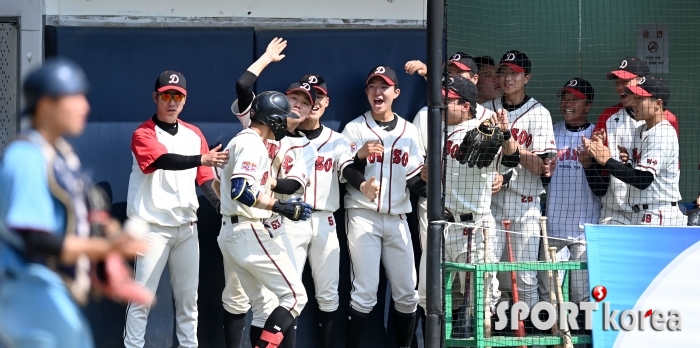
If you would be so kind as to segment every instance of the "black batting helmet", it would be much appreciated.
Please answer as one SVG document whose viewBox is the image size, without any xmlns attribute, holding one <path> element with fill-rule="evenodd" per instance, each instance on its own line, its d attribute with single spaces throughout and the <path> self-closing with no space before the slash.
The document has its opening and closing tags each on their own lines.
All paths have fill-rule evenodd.
<svg viewBox="0 0 700 348">
<path fill-rule="evenodd" d="M 700 209 L 696 207 L 696 209 L 689 211 L 687 215 L 688 219 L 687 226 L 700 226 Z"/>
<path fill-rule="evenodd" d="M 287 118 L 297 119 L 300 117 L 291 112 L 291 107 L 286 95 L 279 92 L 271 91 L 266 91 L 256 96 L 251 107 L 251 120 L 256 120 L 270 127 L 277 141 L 285 137 L 287 130 Z"/>
<path fill-rule="evenodd" d="M 69 59 L 56 57 L 47 59 L 43 66 L 29 74 L 24 83 L 23 91 L 26 104 L 23 114 L 32 114 L 38 102 L 42 97 L 47 96 L 56 97 L 68 95 L 83 94 L 87 93 L 89 84 L 84 72 L 76 63 Z"/>
</svg>

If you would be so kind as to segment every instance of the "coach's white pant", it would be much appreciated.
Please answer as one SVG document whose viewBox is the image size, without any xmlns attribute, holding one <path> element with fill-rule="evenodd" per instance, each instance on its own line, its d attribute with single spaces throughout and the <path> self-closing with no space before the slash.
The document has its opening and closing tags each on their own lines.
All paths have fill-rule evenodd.
<svg viewBox="0 0 700 348">
<path fill-rule="evenodd" d="M 348 246 L 351 262 L 351 307 L 355 310 L 362 313 L 369 313 L 377 302 L 377 295 L 379 280 L 379 270 L 380 262 L 384 265 L 385 273 L 391 285 L 393 301 L 398 312 L 408 314 L 415 312 L 418 301 L 418 297 L 416 289 L 416 275 L 411 237 L 405 214 L 393 215 L 380 213 L 366 209 L 352 209 L 346 209 L 346 217 Z"/>
<path fill-rule="evenodd" d="M 540 238 L 540 228 L 539 217 L 541 217 L 539 196 L 532 197 L 532 201 L 528 202 L 529 198 L 514 194 L 506 189 L 503 189 L 492 197 L 492 212 L 499 230 L 498 237 L 495 247 L 495 255 L 502 262 L 509 262 L 506 246 L 506 238 L 503 229 L 502 221 L 506 219 L 511 220 L 511 240 L 514 262 L 534 261 L 538 260 Z M 531 308 L 538 302 L 537 277 L 537 271 L 517 271 L 516 275 L 519 299 L 528 304 Z M 510 272 L 498 272 L 496 282 L 499 290 L 512 290 Z M 500 291 L 495 291 L 491 304 L 495 307 L 500 297 Z"/>
<path fill-rule="evenodd" d="M 629 225 L 634 224 L 632 220 L 632 213 L 630 210 L 629 212 L 618 210 L 614 210 L 607 207 L 604 205 L 602 206 L 600 215 L 599 224 L 614 225 Z"/>
<path fill-rule="evenodd" d="M 587 260 L 585 235 L 582 235 L 575 239 L 570 237 L 567 239 L 563 239 L 552 237 L 548 238 L 548 243 L 549 247 L 556 247 L 558 252 L 567 246 L 569 252 L 569 261 L 582 262 L 586 262 Z M 590 300 L 589 291 L 588 270 L 575 270 L 570 272 L 570 280 L 571 302 L 575 303 L 586 302 Z M 551 302 L 550 295 L 549 280 L 547 271 L 538 271 L 539 283 L 539 296 L 544 301 Z M 545 261 L 547 256 L 544 252 L 549 252 L 543 250 L 539 257 L 540 261 Z M 552 271 L 552 277 L 555 277 L 555 271 Z M 553 278 L 553 285 L 557 278 Z M 554 290 L 555 295 L 557 290 Z"/>
<path fill-rule="evenodd" d="M 224 299 L 236 299 L 233 312 L 237 312 L 240 307 L 241 296 L 248 294 L 261 294 L 266 288 L 273 293 L 278 300 L 278 305 L 288 309 L 295 318 L 300 314 L 307 301 L 306 292 L 298 275 L 283 245 L 273 237 L 260 221 L 245 221 L 235 224 L 230 224 L 230 217 L 225 217 L 217 240 L 222 253 L 226 269 L 229 276 L 227 280 L 227 287 L 222 295 Z M 251 306 L 256 300 L 265 301 L 263 296 L 259 299 L 253 299 L 257 296 L 250 296 Z M 232 281 L 232 274 L 236 275 L 237 281 Z M 240 294 L 241 287 L 245 293 Z M 262 327 L 264 322 L 256 326 Z M 268 300 L 266 306 L 270 305 Z"/>
<path fill-rule="evenodd" d="M 668 226 L 687 226 L 687 217 L 680 210 L 678 206 L 672 206 L 668 203 L 664 204 L 652 204 L 648 205 L 648 209 L 643 209 L 637 212 L 631 214 L 632 225 Z"/>
<path fill-rule="evenodd" d="M 150 232 L 145 236 L 150 246 L 146 254 L 137 256 L 135 267 L 135 281 L 144 286 L 155 293 L 166 262 L 169 266 L 171 283 L 175 305 L 176 332 L 180 347 L 198 347 L 197 332 L 198 313 L 197 300 L 197 294 L 199 278 L 199 255 L 198 232 L 196 223 L 188 223 L 177 227 L 163 226 L 150 224 Z M 145 342 L 144 338 L 150 306 L 130 303 L 127 309 L 127 315 L 124 336 L 124 344 L 127 348 L 144 346 Z"/>
<path fill-rule="evenodd" d="M 284 228 L 291 243 L 298 273 L 301 278 L 307 257 L 310 265 L 316 293 L 316 298 L 320 310 L 326 312 L 332 312 L 338 309 L 339 305 L 338 287 L 339 277 L 340 249 L 336 229 L 336 222 L 332 212 L 318 211 L 312 214 L 311 218 L 305 221 L 294 221 L 284 218 Z"/>
</svg>

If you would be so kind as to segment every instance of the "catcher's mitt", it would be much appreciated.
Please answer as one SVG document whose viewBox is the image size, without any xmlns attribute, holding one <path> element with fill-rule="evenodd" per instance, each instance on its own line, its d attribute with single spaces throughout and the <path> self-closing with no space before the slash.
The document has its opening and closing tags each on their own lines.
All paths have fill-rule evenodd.
<svg viewBox="0 0 700 348">
<path fill-rule="evenodd" d="M 93 266 L 92 279 L 93 285 L 99 292 L 112 299 L 121 302 L 132 302 L 144 305 L 153 304 L 155 296 L 153 292 L 135 282 L 132 276 L 132 272 L 121 255 L 116 252 L 111 252 L 106 257 L 104 261 L 100 262 Z"/>
<path fill-rule="evenodd" d="M 504 141 L 504 135 L 500 128 L 492 124 L 488 119 L 482 123 L 477 127 L 468 131 L 461 143 L 456 155 L 456 159 L 462 164 L 467 164 L 470 168 L 476 166 L 480 169 L 489 166 L 492 162 L 497 154 Z"/>
</svg>

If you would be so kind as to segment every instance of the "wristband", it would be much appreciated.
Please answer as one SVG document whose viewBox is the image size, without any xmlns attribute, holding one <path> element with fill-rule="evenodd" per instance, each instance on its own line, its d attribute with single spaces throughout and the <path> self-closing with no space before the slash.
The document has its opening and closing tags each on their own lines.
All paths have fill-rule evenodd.
<svg viewBox="0 0 700 348">
<path fill-rule="evenodd" d="M 511 131 L 510 130 L 506 130 L 504 131 L 503 132 L 503 136 L 504 142 L 508 142 L 511 139 L 512 135 Z"/>
</svg>

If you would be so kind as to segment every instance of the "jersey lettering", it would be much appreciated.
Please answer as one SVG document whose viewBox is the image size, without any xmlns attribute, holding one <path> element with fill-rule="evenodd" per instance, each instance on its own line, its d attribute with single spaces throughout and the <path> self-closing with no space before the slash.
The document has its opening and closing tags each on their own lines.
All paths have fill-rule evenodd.
<svg viewBox="0 0 700 348">
<path fill-rule="evenodd" d="M 268 155 L 270 159 L 274 159 L 276 155 L 279 150 L 279 146 L 277 144 L 273 143 L 268 143 L 267 142 L 266 147 L 267 145 Z"/>
<path fill-rule="evenodd" d="M 274 230 L 278 230 L 281 226 L 280 222 L 278 220 L 274 220 L 271 222 L 271 226 Z"/>
<path fill-rule="evenodd" d="M 558 152 L 558 160 L 560 161 L 569 160 L 574 161 L 578 161 L 578 152 L 570 148 L 565 148 L 567 149 L 559 149 Z"/>
<path fill-rule="evenodd" d="M 284 170 L 284 174 L 287 175 L 292 168 L 293 166 L 293 159 L 288 155 L 286 155 L 281 165 Z"/>
<path fill-rule="evenodd" d="M 522 203 L 526 203 L 533 202 L 534 200 L 532 196 L 522 196 L 521 194 L 521 201 Z"/>
<path fill-rule="evenodd" d="M 512 137 L 521 145 L 525 145 L 525 147 L 529 147 L 532 145 L 533 139 L 532 135 L 527 132 L 526 130 L 522 130 L 522 131 L 517 128 L 511 128 Z"/>
<path fill-rule="evenodd" d="M 642 157 L 641 151 L 640 151 L 636 148 L 634 148 L 632 152 L 633 159 L 635 163 L 639 163 L 641 160 L 641 155 Z"/>
<path fill-rule="evenodd" d="M 263 175 L 262 179 L 261 180 L 261 185 L 264 186 L 267 182 L 269 174 L 269 173 L 267 170 Z"/>
<path fill-rule="evenodd" d="M 319 171 L 322 171 L 329 172 L 332 170 L 333 166 L 333 162 L 332 158 L 327 158 L 327 159 L 323 156 L 318 156 L 316 161 L 315 164 L 315 169 Z"/>
<path fill-rule="evenodd" d="M 445 149 L 445 151 L 447 151 L 446 155 L 448 155 L 455 160 L 456 154 L 459 148 L 459 144 L 455 144 L 452 140 L 448 140 Z"/>
<path fill-rule="evenodd" d="M 370 154 L 367 158 L 369 163 L 382 163 L 383 161 L 383 154 Z"/>
<path fill-rule="evenodd" d="M 393 152 L 392 157 L 392 163 L 395 164 L 400 164 L 405 167 L 408 163 L 408 161 L 409 157 L 407 152 L 403 152 L 403 151 L 399 149 L 395 149 Z"/>
</svg>

